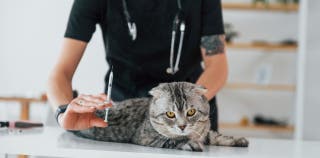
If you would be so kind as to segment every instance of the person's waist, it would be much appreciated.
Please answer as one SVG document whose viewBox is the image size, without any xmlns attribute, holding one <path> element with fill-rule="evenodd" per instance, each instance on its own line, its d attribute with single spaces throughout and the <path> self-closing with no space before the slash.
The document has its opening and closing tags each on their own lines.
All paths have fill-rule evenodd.
<svg viewBox="0 0 320 158">
<path fill-rule="evenodd" d="M 130 98 L 143 97 L 149 96 L 148 95 L 148 91 L 157 86 L 161 83 L 175 82 L 184 81 L 195 83 L 199 77 L 201 75 L 202 71 L 201 67 L 197 67 L 196 69 L 192 69 L 187 73 L 182 73 L 185 75 L 180 75 L 174 76 L 170 75 L 170 77 L 166 78 L 160 77 L 156 78 L 156 76 L 149 76 L 151 75 L 146 73 L 142 73 L 139 71 L 135 71 L 132 69 L 118 70 L 114 70 L 113 89 L 113 99 L 115 99 L 118 101 Z M 109 77 L 106 77 L 106 79 L 105 83 L 108 83 L 107 78 Z M 107 92 L 107 89 L 104 90 Z"/>
<path fill-rule="evenodd" d="M 186 69 L 180 69 L 176 74 L 172 75 L 167 73 L 166 71 L 166 67 L 164 66 L 158 69 L 154 70 L 146 68 L 144 68 L 140 66 L 135 67 L 122 66 L 118 67 L 118 69 L 114 68 L 114 79 L 118 81 L 118 82 L 131 83 L 135 85 L 147 85 L 145 84 L 154 85 L 160 83 L 179 81 L 181 81 L 196 82 L 196 81 L 203 71 L 200 65 L 196 66 L 190 67 Z"/>
</svg>

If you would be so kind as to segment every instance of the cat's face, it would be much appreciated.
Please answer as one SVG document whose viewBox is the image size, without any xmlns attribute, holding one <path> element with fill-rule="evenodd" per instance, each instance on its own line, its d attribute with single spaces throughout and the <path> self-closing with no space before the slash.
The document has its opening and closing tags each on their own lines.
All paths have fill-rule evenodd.
<svg viewBox="0 0 320 158">
<path fill-rule="evenodd" d="M 161 134 L 167 137 L 172 138 L 184 136 L 195 137 L 203 137 L 210 127 L 209 114 L 209 106 L 208 102 L 203 95 L 207 90 L 197 85 L 185 82 L 176 82 L 172 83 L 165 83 L 161 84 L 157 87 L 153 88 L 149 93 L 154 97 L 150 106 L 150 120 L 154 128 Z"/>
</svg>

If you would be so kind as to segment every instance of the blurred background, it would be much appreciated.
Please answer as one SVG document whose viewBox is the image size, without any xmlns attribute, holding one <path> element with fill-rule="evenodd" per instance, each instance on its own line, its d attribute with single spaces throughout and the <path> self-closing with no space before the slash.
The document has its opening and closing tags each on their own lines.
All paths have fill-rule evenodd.
<svg viewBox="0 0 320 158">
<path fill-rule="evenodd" d="M 291 139 L 320 140 L 320 127 L 317 123 L 320 118 L 320 97 L 318 97 L 320 86 L 320 74 L 318 70 L 320 66 L 319 41 L 320 29 L 319 13 L 320 1 L 296 0 L 223 0 L 223 11 L 228 43 L 228 56 L 230 73 L 228 83 L 218 96 L 220 130 L 228 134 L 264 138 Z M 47 123 L 54 122 L 51 109 L 46 101 L 45 92 L 48 75 L 54 64 L 59 54 L 69 14 L 73 0 L 56 1 L 50 0 L 0 0 L 0 120 L 11 120 L 28 119 Z M 104 48 L 100 29 L 98 26 L 96 32 L 82 60 L 74 78 L 73 87 L 81 93 L 94 94 L 103 92 L 104 86 L 103 78 L 108 68 L 105 61 Z"/>
</svg>

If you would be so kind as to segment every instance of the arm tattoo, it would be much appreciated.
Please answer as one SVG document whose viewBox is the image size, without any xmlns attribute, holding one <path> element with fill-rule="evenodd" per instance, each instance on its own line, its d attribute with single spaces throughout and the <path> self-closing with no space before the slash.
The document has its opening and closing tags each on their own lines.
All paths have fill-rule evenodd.
<svg viewBox="0 0 320 158">
<path fill-rule="evenodd" d="M 223 35 L 212 35 L 210 36 L 203 36 L 201 39 L 201 47 L 205 49 L 206 51 L 206 55 L 210 56 L 222 53 L 224 53 L 225 49 L 225 42 L 224 44 L 225 36 Z"/>
</svg>

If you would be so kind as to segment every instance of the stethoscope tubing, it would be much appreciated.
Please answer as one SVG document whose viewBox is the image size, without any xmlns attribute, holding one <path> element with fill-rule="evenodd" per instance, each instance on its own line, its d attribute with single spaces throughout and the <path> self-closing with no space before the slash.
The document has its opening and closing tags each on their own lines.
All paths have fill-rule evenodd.
<svg viewBox="0 0 320 158">
<path fill-rule="evenodd" d="M 167 68 L 167 73 L 173 75 L 179 71 L 179 65 L 181 57 L 183 47 L 183 43 L 184 39 L 185 31 L 186 26 L 185 21 L 180 19 L 181 13 L 182 13 L 182 9 L 181 0 L 177 0 L 177 3 L 179 10 L 174 19 L 173 25 L 171 42 L 170 55 L 170 64 L 168 70 Z M 127 21 L 129 33 L 132 38 L 133 41 L 135 41 L 137 37 L 137 29 L 136 24 L 132 21 L 128 8 L 126 0 L 122 0 L 123 6 L 123 11 Z M 174 54 L 176 39 L 178 28 L 180 28 L 180 37 L 178 51 L 175 63 L 174 62 Z"/>
<path fill-rule="evenodd" d="M 185 31 L 184 33 L 185 29 L 185 25 L 184 22 L 182 22 L 180 30 L 181 32 L 179 44 L 178 52 L 175 66 L 174 71 L 175 72 L 179 71 L 179 67 L 178 69 L 179 66 L 181 54 L 183 46 L 184 37 Z"/>
</svg>

